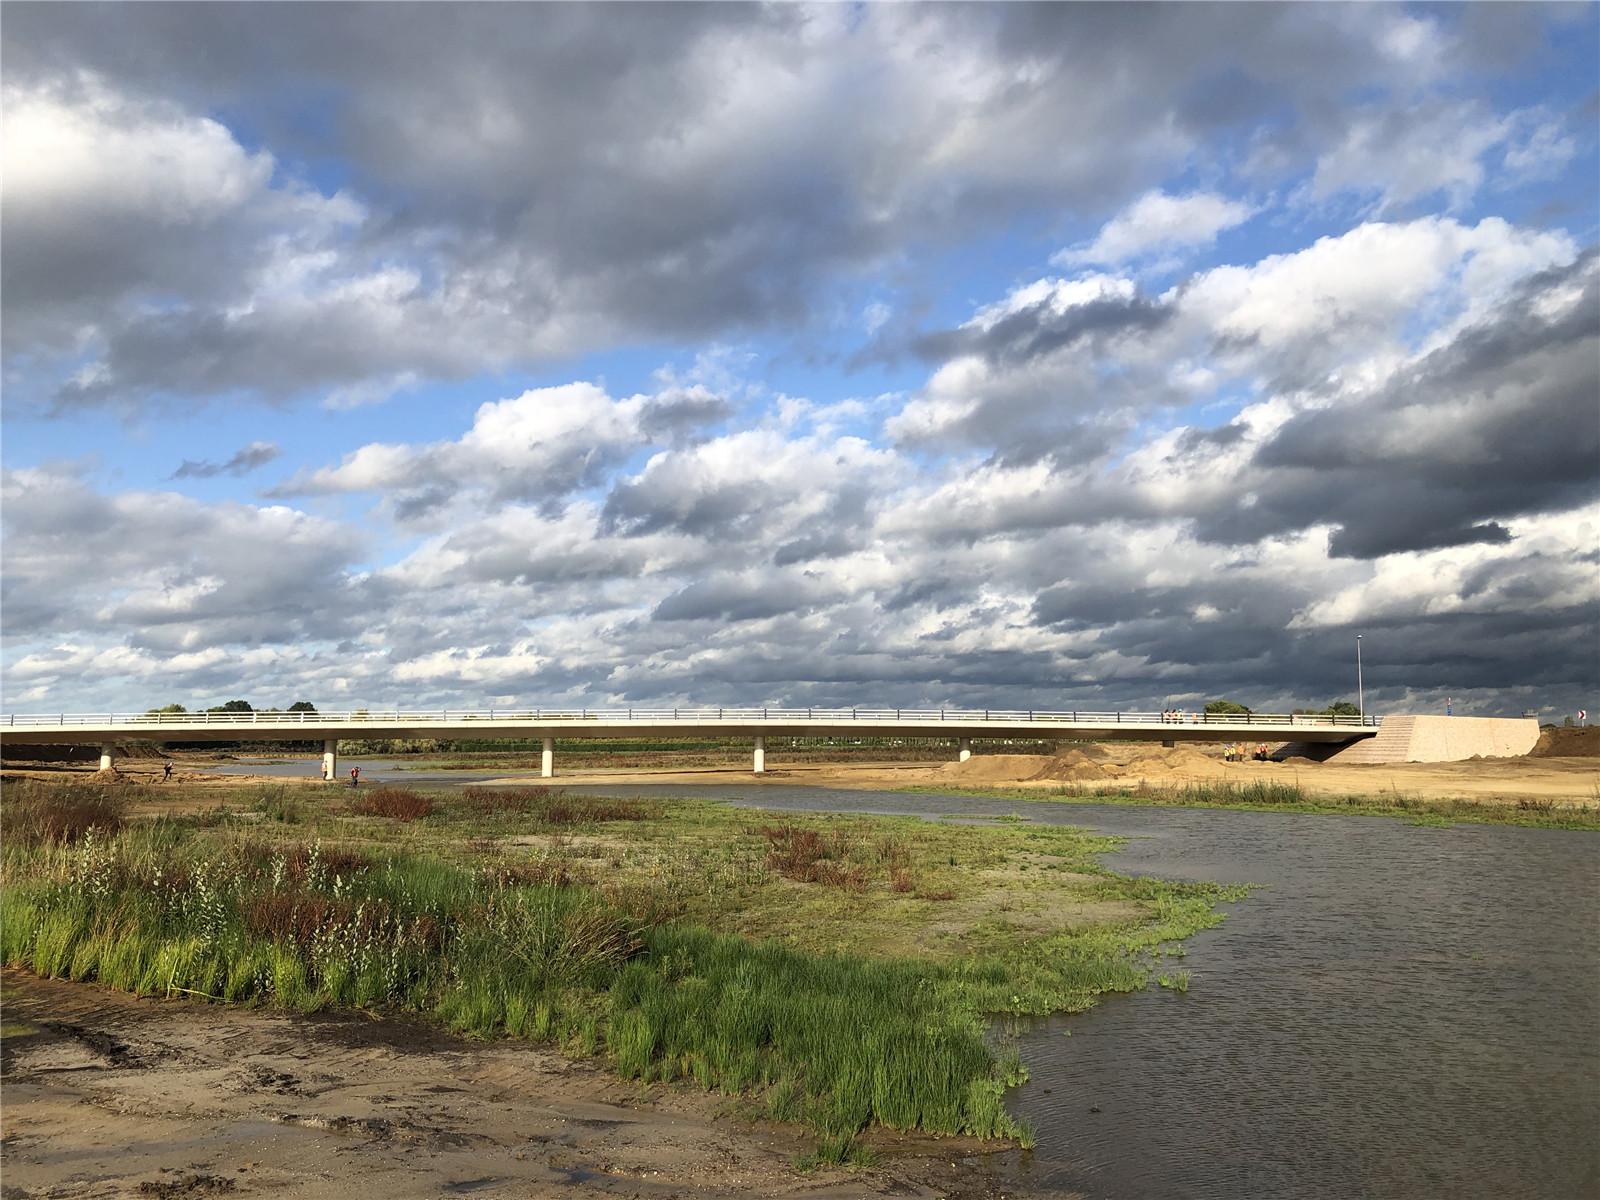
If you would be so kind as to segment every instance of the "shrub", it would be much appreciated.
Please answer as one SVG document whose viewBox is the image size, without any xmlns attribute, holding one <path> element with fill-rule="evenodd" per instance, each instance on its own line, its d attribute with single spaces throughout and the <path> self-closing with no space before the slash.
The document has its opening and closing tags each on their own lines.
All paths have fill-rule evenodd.
<svg viewBox="0 0 1600 1200">
<path fill-rule="evenodd" d="M 533 804 L 546 802 L 553 795 L 560 795 L 560 790 L 544 786 L 533 786 L 498 788 L 493 787 L 473 786 L 464 789 L 461 795 L 463 805 L 477 814 L 486 816 L 504 813 L 525 813 Z"/>
<path fill-rule="evenodd" d="M 858 865 L 846 865 L 825 861 L 820 861 L 812 865 L 812 878 L 815 882 L 845 890 L 859 892 L 865 889 L 865 869 Z"/>
<path fill-rule="evenodd" d="M 864 891 L 866 879 L 864 867 L 831 860 L 843 857 L 848 847 L 843 834 L 836 832 L 829 847 L 819 833 L 786 824 L 778 827 L 760 826 L 772 846 L 767 857 L 768 866 L 794 882 L 815 882 L 852 891 Z"/>
<path fill-rule="evenodd" d="M 485 879 L 492 886 L 510 888 L 535 887 L 566 887 L 578 881 L 568 860 L 560 856 L 518 864 L 493 866 L 485 870 Z"/>
<path fill-rule="evenodd" d="M 640 801 L 567 794 L 563 789 L 544 786 L 531 786 L 496 788 L 477 786 L 463 789 L 462 800 L 467 808 L 480 816 L 507 814 L 526 814 L 553 825 L 573 825 L 618 820 L 643 821 L 660 815 L 659 808 Z"/>
<path fill-rule="evenodd" d="M 122 829 L 127 806 L 125 800 L 101 785 L 72 783 L 44 785 L 31 782 L 8 786 L 4 811 L 4 830 L 6 839 L 22 845 L 36 845 L 42 842 L 72 844 L 80 841 L 91 828 L 109 836 Z"/>
<path fill-rule="evenodd" d="M 304 883 L 314 874 L 325 880 L 335 877 L 347 878 L 368 871 L 373 864 L 364 855 L 356 851 L 337 847 L 325 847 L 319 842 L 313 846 L 302 843 L 277 844 L 260 840 L 251 840 L 242 844 L 237 851 L 244 877 L 252 880 L 276 874 L 284 881 L 294 884 Z"/>
<path fill-rule="evenodd" d="M 393 818 L 405 822 L 425 817 L 433 811 L 434 801 L 430 798 L 405 789 L 383 786 L 360 797 L 352 806 L 352 811 L 359 815 Z"/>
<path fill-rule="evenodd" d="M 821 837 L 816 831 L 802 830 L 787 824 L 776 827 L 761 826 L 761 832 L 767 837 L 772 848 L 767 857 L 767 865 L 784 877 L 797 882 L 811 882 L 815 876 L 815 864 L 824 854 Z"/>
<path fill-rule="evenodd" d="M 617 820 L 642 821 L 659 814 L 639 801 L 567 795 L 558 791 L 548 801 L 540 815 L 549 823 L 566 825 Z"/>
</svg>

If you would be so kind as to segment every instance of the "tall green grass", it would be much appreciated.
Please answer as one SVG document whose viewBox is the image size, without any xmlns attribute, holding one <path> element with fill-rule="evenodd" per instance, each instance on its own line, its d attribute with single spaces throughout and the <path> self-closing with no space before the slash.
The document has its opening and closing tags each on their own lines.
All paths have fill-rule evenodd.
<svg viewBox="0 0 1600 1200">
<path fill-rule="evenodd" d="M 655 1081 L 688 1078 L 734 1093 L 789 1088 L 792 1112 L 830 1137 L 853 1132 L 874 1121 L 898 1128 L 1008 1136 L 1018 1133 L 1000 1102 L 1008 1075 L 986 1043 L 976 1013 L 960 1001 L 969 979 L 914 963 L 812 956 L 690 926 L 649 924 L 584 887 L 505 885 L 501 876 L 401 854 L 365 855 L 235 836 L 201 840 L 179 829 L 145 826 L 107 837 L 90 829 L 75 845 L 45 845 L 6 853 L 7 883 L 0 897 L 0 955 L 41 975 L 94 981 L 142 995 L 180 994 L 309 1011 L 329 1006 L 398 1008 L 433 1014 L 463 1034 L 554 1040 L 579 1053 L 609 1052 L 623 1076 Z"/>
</svg>

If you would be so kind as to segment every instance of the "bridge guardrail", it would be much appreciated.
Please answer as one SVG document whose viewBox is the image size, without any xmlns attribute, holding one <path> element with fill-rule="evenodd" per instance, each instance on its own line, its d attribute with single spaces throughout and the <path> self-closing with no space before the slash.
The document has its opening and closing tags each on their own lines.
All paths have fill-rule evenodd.
<svg viewBox="0 0 1600 1200">
<path fill-rule="evenodd" d="M 426 725 L 478 720 L 497 722 L 603 721 L 610 722 L 764 722 L 789 724 L 799 721 L 931 722 L 1062 725 L 1146 724 L 1255 726 L 1274 728 L 1378 727 L 1383 719 L 1375 715 L 1359 717 L 1312 714 L 1209 714 L 1202 712 L 1124 712 L 858 708 L 844 709 L 764 707 L 754 708 L 712 707 L 657 709 L 515 708 L 458 710 L 358 710 L 339 712 L 62 713 L 0 715 L 0 729 L 78 726 L 148 728 L 167 726 L 238 726 L 258 724 L 320 726 L 364 723 Z"/>
</svg>

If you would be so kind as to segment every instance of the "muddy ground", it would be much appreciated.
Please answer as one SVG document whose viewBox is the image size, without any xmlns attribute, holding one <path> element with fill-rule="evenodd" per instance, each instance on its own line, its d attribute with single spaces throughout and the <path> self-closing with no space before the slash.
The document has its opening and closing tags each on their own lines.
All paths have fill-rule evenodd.
<svg viewBox="0 0 1600 1200">
<path fill-rule="evenodd" d="M 1013 1182 L 1019 1151 L 969 1139 L 871 1134 L 883 1164 L 873 1169 L 796 1171 L 790 1160 L 812 1144 L 800 1127 L 748 1121 L 730 1100 L 698 1090 L 624 1083 L 598 1063 L 573 1062 L 550 1050 L 513 1042 L 471 1043 L 413 1022 L 224 1007 L 191 1000 L 146 999 L 7 969 L 3 979 L 3 1197 L 202 1197 L 222 1194 L 381 1200 L 409 1197 L 569 1197 L 583 1193 L 625 1197 L 970 1197 L 988 1200 L 1033 1194 Z"/>
</svg>

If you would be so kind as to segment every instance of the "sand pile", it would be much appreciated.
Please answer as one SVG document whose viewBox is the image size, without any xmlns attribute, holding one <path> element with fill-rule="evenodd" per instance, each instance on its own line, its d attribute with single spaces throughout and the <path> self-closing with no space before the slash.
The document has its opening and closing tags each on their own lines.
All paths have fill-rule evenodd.
<svg viewBox="0 0 1600 1200">
<path fill-rule="evenodd" d="M 976 755 L 964 763 L 949 763 L 939 768 L 939 774 L 973 783 L 998 782 L 1020 782 L 1033 778 L 1053 760 L 1050 756 L 1036 755 Z"/>
<path fill-rule="evenodd" d="M 1041 780 L 1083 782 L 1103 780 L 1114 776 L 1096 759 L 1106 757 L 1103 751 L 1093 756 L 1081 749 L 1074 748 L 1047 760 L 1047 765 L 1031 778 Z"/>
<path fill-rule="evenodd" d="M 1225 767 L 1221 762 L 1199 750 L 1186 746 L 1169 749 L 1157 746 L 1140 746 L 1127 753 L 1125 765 L 1108 768 L 1120 778 L 1158 778 L 1164 775 L 1201 776 L 1220 776 L 1225 774 Z"/>
<path fill-rule="evenodd" d="M 1073 748 L 1054 756 L 1026 755 L 976 755 L 965 763 L 946 764 L 939 769 L 939 775 L 969 783 L 1084 782 L 1170 777 L 1221 776 L 1226 772 L 1222 762 L 1190 746 L 1168 749 L 1157 746 L 1133 745 L 1113 752 L 1100 747 Z M 1108 761 L 1114 754 L 1124 762 Z"/>
</svg>

